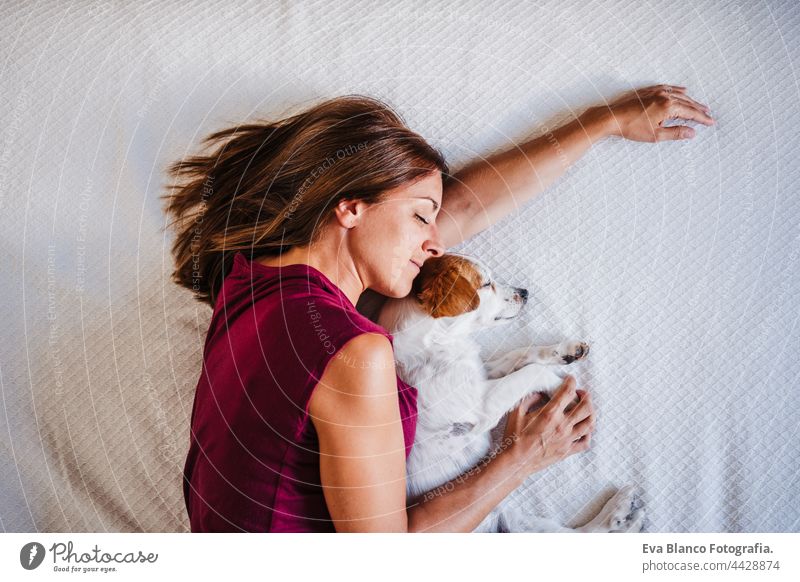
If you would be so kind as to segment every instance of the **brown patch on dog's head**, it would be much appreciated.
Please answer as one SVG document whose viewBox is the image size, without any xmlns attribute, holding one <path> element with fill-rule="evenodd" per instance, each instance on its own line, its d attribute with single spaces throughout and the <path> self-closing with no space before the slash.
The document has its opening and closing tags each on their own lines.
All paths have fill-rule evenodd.
<svg viewBox="0 0 800 582">
<path fill-rule="evenodd" d="M 430 258 L 424 263 L 420 272 L 414 282 L 413 291 L 425 310 L 434 318 L 460 315 L 476 309 L 481 302 L 477 292 L 482 283 L 480 274 L 473 263 L 461 256 L 449 254 L 445 254 L 440 257 Z"/>
</svg>

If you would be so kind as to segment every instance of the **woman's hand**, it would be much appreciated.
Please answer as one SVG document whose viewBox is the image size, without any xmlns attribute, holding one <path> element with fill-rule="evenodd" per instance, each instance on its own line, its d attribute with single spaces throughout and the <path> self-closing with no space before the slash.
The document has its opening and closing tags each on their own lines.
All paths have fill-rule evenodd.
<svg viewBox="0 0 800 582">
<path fill-rule="evenodd" d="M 641 142 L 658 142 L 668 140 L 688 139 L 694 137 L 695 129 L 684 125 L 678 125 L 663 127 L 665 121 L 673 119 L 692 120 L 708 126 L 713 125 L 714 121 L 710 116 L 708 107 L 688 97 L 685 86 L 658 85 L 635 90 L 606 105 L 589 108 L 581 117 L 586 121 L 602 118 L 607 125 L 609 135 L 614 135 Z"/>
<path fill-rule="evenodd" d="M 518 407 L 509 414 L 503 442 L 513 442 L 512 449 L 521 470 L 528 474 L 544 468 L 571 455 L 588 449 L 595 424 L 594 413 L 589 394 L 583 390 L 576 390 L 575 377 L 567 376 L 550 401 L 545 406 L 540 406 L 546 398 L 543 394 L 535 393 L 523 400 Z M 540 405 L 537 410 L 529 412 L 530 407 Z"/>
</svg>

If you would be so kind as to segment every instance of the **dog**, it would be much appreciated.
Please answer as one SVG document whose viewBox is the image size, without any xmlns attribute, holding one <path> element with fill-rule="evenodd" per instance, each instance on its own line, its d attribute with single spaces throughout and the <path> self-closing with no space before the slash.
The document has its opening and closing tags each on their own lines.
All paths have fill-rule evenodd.
<svg viewBox="0 0 800 582">
<path fill-rule="evenodd" d="M 477 330 L 509 322 L 518 317 L 527 301 L 528 291 L 497 282 L 485 264 L 472 257 L 448 253 L 427 260 L 414 281 L 411 294 L 401 299 L 389 299 L 381 309 L 377 322 L 392 334 L 398 375 L 418 390 L 418 416 L 415 440 L 407 461 L 407 497 L 414 501 L 472 469 L 492 450 L 492 430 L 512 408 L 530 393 L 540 391 L 551 393 L 564 382 L 549 366 L 584 361 L 589 353 L 589 344 L 579 341 L 565 341 L 554 345 L 519 348 L 485 362 L 480 359 L 480 347 L 469 335 Z M 619 490 L 592 520 L 579 528 L 569 528 L 548 519 L 528 515 L 500 504 L 473 531 L 583 532 L 636 532 L 642 529 L 645 512 L 639 501 L 639 490 L 632 485 Z"/>
</svg>

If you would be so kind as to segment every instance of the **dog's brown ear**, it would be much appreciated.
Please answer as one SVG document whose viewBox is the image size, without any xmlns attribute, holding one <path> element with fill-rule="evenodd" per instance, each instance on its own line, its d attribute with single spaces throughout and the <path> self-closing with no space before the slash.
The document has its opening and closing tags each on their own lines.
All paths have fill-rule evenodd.
<svg viewBox="0 0 800 582">
<path fill-rule="evenodd" d="M 480 301 L 474 279 L 467 278 L 458 264 L 447 261 L 446 255 L 439 259 L 429 259 L 423 267 L 423 271 L 418 277 L 416 295 L 424 309 L 434 318 L 454 316 L 469 312 L 478 308 Z"/>
</svg>

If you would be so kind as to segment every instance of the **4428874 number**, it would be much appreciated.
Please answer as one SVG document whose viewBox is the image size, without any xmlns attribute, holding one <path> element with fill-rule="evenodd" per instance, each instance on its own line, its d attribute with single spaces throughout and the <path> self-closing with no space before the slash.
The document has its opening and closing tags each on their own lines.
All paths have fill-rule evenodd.
<svg viewBox="0 0 800 582">
<path fill-rule="evenodd" d="M 741 560 L 739 561 L 732 561 L 730 568 L 732 570 L 753 571 L 766 570 L 780 570 L 780 561 L 763 560 L 759 561 L 753 560 Z"/>
</svg>

